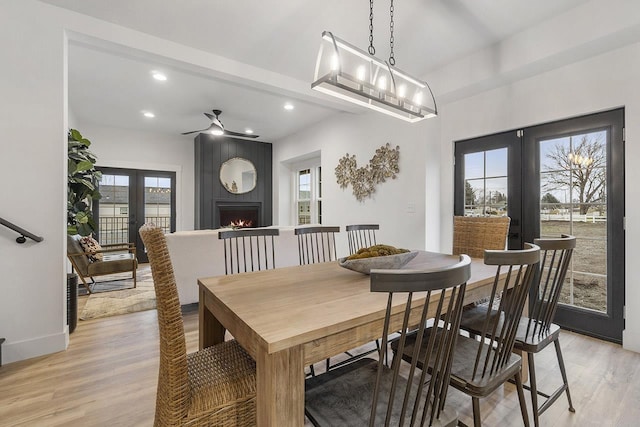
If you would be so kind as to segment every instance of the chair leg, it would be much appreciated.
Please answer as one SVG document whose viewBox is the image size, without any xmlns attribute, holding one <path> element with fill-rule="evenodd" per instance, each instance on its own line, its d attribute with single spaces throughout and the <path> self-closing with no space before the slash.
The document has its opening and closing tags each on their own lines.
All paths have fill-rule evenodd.
<svg viewBox="0 0 640 427">
<path fill-rule="evenodd" d="M 556 339 L 554 342 L 555 347 L 560 369 L 564 384 L 566 388 L 566 393 L 569 405 L 569 412 L 575 412 L 572 402 L 569 389 L 568 381 L 562 354 L 559 339 Z"/>
<path fill-rule="evenodd" d="M 516 384 L 521 411 L 525 427 L 529 427 L 530 425 L 524 394 L 524 392 L 521 375 L 519 371 L 515 376 L 515 380 Z"/>
<path fill-rule="evenodd" d="M 87 290 L 90 295 L 92 292 L 89 285 L 87 284 L 86 280 L 82 276 L 78 274 L 79 278 L 80 277 L 82 284 Z"/>
<path fill-rule="evenodd" d="M 473 414 L 474 422 L 474 427 L 481 427 L 481 419 L 479 402 L 479 398 L 475 397 L 472 397 Z"/>
<path fill-rule="evenodd" d="M 532 405 L 532 409 L 534 421 L 534 426 L 537 427 L 539 426 L 538 397 L 537 385 L 536 381 L 534 361 L 534 353 L 527 353 L 529 369 L 529 374 L 530 390 Z"/>
</svg>

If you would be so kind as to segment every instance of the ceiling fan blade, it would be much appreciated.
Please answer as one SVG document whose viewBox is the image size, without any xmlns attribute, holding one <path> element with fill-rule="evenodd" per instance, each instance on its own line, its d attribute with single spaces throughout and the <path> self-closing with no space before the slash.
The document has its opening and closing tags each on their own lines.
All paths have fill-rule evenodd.
<svg viewBox="0 0 640 427">
<path fill-rule="evenodd" d="M 183 135 L 188 135 L 194 133 L 207 131 L 209 128 L 206 129 L 198 130 L 188 132 L 180 133 Z"/>
<path fill-rule="evenodd" d="M 210 119 L 210 120 L 214 120 L 214 116 L 211 114 L 205 112 L 204 115 Z"/>
<path fill-rule="evenodd" d="M 231 136 L 235 136 L 247 138 L 258 138 L 259 136 L 260 135 L 242 133 L 231 131 L 225 129 L 225 135 Z"/>
</svg>

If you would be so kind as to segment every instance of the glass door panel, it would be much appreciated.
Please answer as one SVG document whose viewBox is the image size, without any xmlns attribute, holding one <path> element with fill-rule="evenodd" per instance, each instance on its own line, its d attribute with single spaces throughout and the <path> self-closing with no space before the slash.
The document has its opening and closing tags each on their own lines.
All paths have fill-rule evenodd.
<svg viewBox="0 0 640 427">
<path fill-rule="evenodd" d="M 98 225 L 98 234 L 101 244 L 128 243 L 130 234 L 129 225 L 130 202 L 130 193 L 129 189 L 130 177 L 127 175 L 111 174 L 103 173 L 99 186 L 101 195 L 102 196 L 99 202 Z"/>
<path fill-rule="evenodd" d="M 540 162 L 540 192 L 542 196 L 540 206 L 540 237 L 556 237 L 563 233 L 574 235 L 577 239 L 577 244 L 561 299 L 561 303 L 576 307 L 607 312 L 607 237 L 606 174 L 607 156 L 606 143 L 608 139 L 607 130 L 594 132 L 580 133 L 559 138 L 546 139 L 539 142 Z"/>
<path fill-rule="evenodd" d="M 532 127 L 524 130 L 523 145 L 523 157 L 534 161 L 523 162 L 523 185 L 525 217 L 523 227 L 525 241 L 531 241 L 537 237 L 557 237 L 563 234 L 575 235 L 577 242 L 554 321 L 563 327 L 617 342 L 621 341 L 624 324 L 623 312 L 624 302 L 624 155 L 622 132 L 624 124 L 624 109 L 619 109 Z"/>
<path fill-rule="evenodd" d="M 520 176 L 518 172 L 520 168 L 520 141 L 515 131 L 464 141 L 456 141 L 455 146 L 456 172 L 456 184 L 454 213 L 458 215 L 471 216 L 509 216 L 511 220 L 509 239 L 509 248 L 521 248 L 520 229 L 521 204 L 520 199 Z"/>
<path fill-rule="evenodd" d="M 169 233 L 171 230 L 172 206 L 172 179 L 168 177 L 144 176 L 144 219 L 145 223 L 152 223 L 162 228 L 164 233 Z"/>
<path fill-rule="evenodd" d="M 145 249 L 137 231 L 145 222 L 151 222 L 161 227 L 166 234 L 175 231 L 175 172 L 137 170 L 113 168 L 99 168 L 103 174 L 99 187 L 102 197 L 95 206 L 96 216 L 99 230 L 98 237 L 99 241 L 104 244 L 133 242 L 136 246 L 138 262 L 148 262 Z"/>
</svg>

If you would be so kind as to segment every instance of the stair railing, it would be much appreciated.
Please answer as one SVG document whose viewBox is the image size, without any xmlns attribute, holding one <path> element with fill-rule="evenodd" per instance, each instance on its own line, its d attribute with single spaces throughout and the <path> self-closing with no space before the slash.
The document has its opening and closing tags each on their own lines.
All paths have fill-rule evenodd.
<svg viewBox="0 0 640 427">
<path fill-rule="evenodd" d="M 16 243 L 22 244 L 26 242 L 26 238 L 29 238 L 36 242 L 40 242 L 44 240 L 43 237 L 34 234 L 0 217 L 0 224 L 20 234 L 20 236 L 16 238 Z"/>
</svg>

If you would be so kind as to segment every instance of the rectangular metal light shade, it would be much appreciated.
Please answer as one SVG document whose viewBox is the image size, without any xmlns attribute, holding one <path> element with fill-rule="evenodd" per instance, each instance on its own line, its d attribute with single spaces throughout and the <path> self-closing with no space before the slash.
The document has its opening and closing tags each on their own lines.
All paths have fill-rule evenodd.
<svg viewBox="0 0 640 427">
<path fill-rule="evenodd" d="M 435 100 L 427 84 L 382 61 L 325 31 L 316 64 L 315 80 L 310 87 L 314 89 L 367 108 L 375 110 L 409 122 L 415 122 L 438 115 Z M 432 106 L 426 106 L 424 101 L 429 99 L 429 94 L 432 102 Z"/>
</svg>

